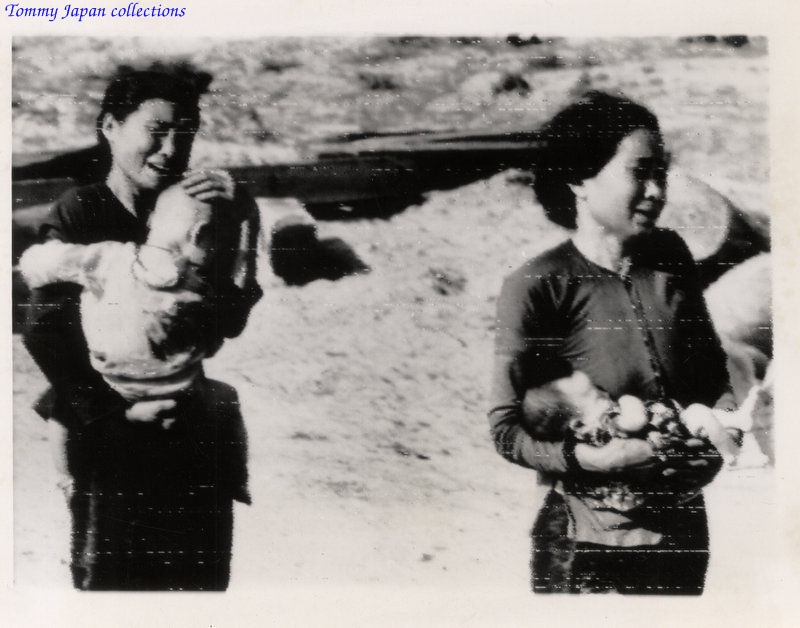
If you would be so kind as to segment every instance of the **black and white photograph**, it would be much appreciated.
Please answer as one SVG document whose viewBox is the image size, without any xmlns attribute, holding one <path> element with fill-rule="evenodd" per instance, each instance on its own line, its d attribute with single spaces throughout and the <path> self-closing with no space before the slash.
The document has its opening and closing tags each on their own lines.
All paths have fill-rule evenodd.
<svg viewBox="0 0 800 628">
<path fill-rule="evenodd" d="M 13 365 L 13 585 L 28 591 L 150 593 L 204 600 L 268 591 L 361 591 L 377 600 L 383 592 L 526 600 L 532 609 L 554 602 L 669 598 L 672 605 L 755 593 L 752 610 L 772 619 L 763 593 L 787 569 L 774 536 L 780 481 L 773 402 L 778 370 L 774 330 L 772 171 L 772 40 L 759 30 L 688 31 L 665 35 L 570 35 L 520 24 L 518 29 L 389 34 L 221 36 L 74 35 L 14 35 L 11 41 L 11 346 Z M 387 614 L 385 625 L 486 625 L 487 618 L 456 611 L 414 622 L 410 615 Z M 343 626 L 345 614 L 308 624 Z"/>
</svg>

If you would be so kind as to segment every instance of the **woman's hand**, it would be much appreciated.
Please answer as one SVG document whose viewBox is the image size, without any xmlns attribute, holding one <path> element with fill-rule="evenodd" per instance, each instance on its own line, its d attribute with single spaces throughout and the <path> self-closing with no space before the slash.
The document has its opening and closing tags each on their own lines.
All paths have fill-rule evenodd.
<svg viewBox="0 0 800 628">
<path fill-rule="evenodd" d="M 596 447 L 585 444 L 578 444 L 575 448 L 575 455 L 581 468 L 587 471 L 599 473 L 616 473 L 628 469 L 645 467 L 657 462 L 658 458 L 652 446 L 646 440 L 635 438 L 614 438 L 604 446 Z"/>
<path fill-rule="evenodd" d="M 206 202 L 220 199 L 229 201 L 233 201 L 236 193 L 236 184 L 229 172 L 222 170 L 199 170 L 187 172 L 182 180 L 181 185 L 189 196 L 201 201 Z"/>
<path fill-rule="evenodd" d="M 169 399 L 153 400 L 136 402 L 129 408 L 125 411 L 125 418 L 132 423 L 160 423 L 162 429 L 169 430 L 174 424 L 176 420 L 176 415 L 175 411 L 177 404 L 175 400 Z"/>
</svg>

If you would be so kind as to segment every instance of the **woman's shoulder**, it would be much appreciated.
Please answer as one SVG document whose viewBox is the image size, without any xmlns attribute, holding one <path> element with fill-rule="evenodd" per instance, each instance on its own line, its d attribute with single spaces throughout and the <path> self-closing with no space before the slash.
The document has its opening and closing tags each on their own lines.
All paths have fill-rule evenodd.
<svg viewBox="0 0 800 628">
<path fill-rule="evenodd" d="M 41 228 L 41 235 L 44 239 L 53 238 L 84 244 L 96 241 L 110 239 L 121 239 L 114 234 L 122 228 L 129 227 L 128 223 L 132 223 L 136 220 L 122 205 L 105 183 L 96 183 L 73 188 L 65 192 L 54 204 Z"/>
<path fill-rule="evenodd" d="M 110 190 L 105 183 L 99 182 L 71 188 L 62 194 L 55 203 L 74 210 L 78 210 L 85 207 L 99 202 L 103 202 L 109 195 L 113 196 Z"/>
<path fill-rule="evenodd" d="M 506 281 L 535 283 L 544 279 L 555 277 L 559 278 L 568 277 L 574 274 L 578 274 L 584 270 L 581 257 L 571 240 L 565 240 L 528 260 L 506 277 Z"/>
</svg>

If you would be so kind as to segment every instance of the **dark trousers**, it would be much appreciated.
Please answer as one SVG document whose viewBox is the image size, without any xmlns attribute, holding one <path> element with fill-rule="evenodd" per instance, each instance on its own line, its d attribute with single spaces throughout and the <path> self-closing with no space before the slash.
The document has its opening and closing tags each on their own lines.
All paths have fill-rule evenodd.
<svg viewBox="0 0 800 628">
<path fill-rule="evenodd" d="M 657 545 L 629 547 L 616 547 L 578 542 L 568 538 L 569 510 L 562 496 L 551 490 L 539 514 L 532 532 L 533 548 L 531 563 L 533 592 L 538 593 L 593 593 L 612 592 L 649 595 L 702 595 L 708 562 L 708 531 L 702 497 L 695 499 L 692 506 L 676 508 L 664 533 L 665 539 Z"/>
<path fill-rule="evenodd" d="M 166 431 L 157 426 L 136 424 L 114 417 L 69 436 L 67 454 L 70 472 L 75 481 L 69 504 L 72 520 L 71 570 L 75 587 L 84 590 L 225 590 L 229 584 L 233 525 L 233 500 L 249 501 L 246 486 L 246 439 L 235 389 L 219 382 L 207 381 L 202 395 L 184 401 L 174 428 Z"/>
</svg>

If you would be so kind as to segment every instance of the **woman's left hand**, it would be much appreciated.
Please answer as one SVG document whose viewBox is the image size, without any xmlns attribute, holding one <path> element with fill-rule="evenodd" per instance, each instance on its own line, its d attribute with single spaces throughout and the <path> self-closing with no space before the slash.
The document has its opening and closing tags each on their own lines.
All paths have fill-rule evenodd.
<svg viewBox="0 0 800 628">
<path fill-rule="evenodd" d="M 188 195 L 201 201 L 206 202 L 220 199 L 229 201 L 233 201 L 236 191 L 236 183 L 230 174 L 224 170 L 199 170 L 187 172 L 180 183 Z"/>
</svg>

